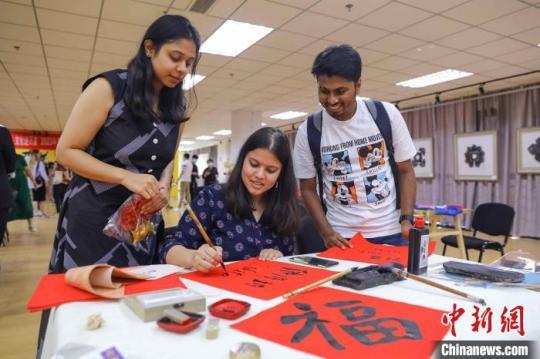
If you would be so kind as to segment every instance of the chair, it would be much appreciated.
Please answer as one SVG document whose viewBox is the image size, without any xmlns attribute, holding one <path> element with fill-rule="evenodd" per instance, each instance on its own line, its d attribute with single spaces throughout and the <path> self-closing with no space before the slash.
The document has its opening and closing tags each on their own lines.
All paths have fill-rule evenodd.
<svg viewBox="0 0 540 359">
<path fill-rule="evenodd" d="M 478 262 L 482 261 L 483 254 L 486 249 L 495 250 L 499 251 L 504 256 L 504 248 L 508 240 L 512 226 L 515 213 L 514 209 L 508 205 L 500 203 L 485 203 L 480 205 L 475 209 L 472 220 L 473 236 L 463 236 L 464 240 L 466 256 L 469 260 L 468 249 L 479 250 L 479 255 Z M 458 247 L 457 243 L 457 239 L 455 235 L 442 237 L 441 241 L 444 243 L 443 254 L 444 256 L 447 246 Z M 503 235 L 504 239 L 503 243 L 497 241 L 480 239 L 476 237 L 477 232 L 481 232 L 493 236 Z"/>
<path fill-rule="evenodd" d="M 302 202 L 299 203 L 300 215 L 300 224 L 295 236 L 295 254 L 302 254 L 322 252 L 327 249 L 322 238 L 319 233 L 315 224 L 312 218 Z"/>
</svg>

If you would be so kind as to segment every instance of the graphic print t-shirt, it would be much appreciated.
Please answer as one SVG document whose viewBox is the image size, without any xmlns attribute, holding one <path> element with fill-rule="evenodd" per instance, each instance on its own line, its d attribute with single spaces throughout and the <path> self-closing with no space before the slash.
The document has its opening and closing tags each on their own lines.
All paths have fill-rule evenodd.
<svg viewBox="0 0 540 359">
<path fill-rule="evenodd" d="M 395 204 L 396 200 L 395 186 L 385 142 L 363 100 L 357 97 L 357 110 L 354 116 L 346 121 L 340 121 L 333 118 L 323 109 L 323 114 L 321 146 L 321 157 L 325 199 L 328 209 L 327 218 L 331 226 L 344 237 L 349 238 L 358 232 L 369 238 L 399 233 L 401 228 L 398 222 L 399 214 Z M 388 103 L 383 103 L 391 121 L 395 161 L 399 162 L 410 160 L 417 152 L 402 116 L 394 106 Z M 294 148 L 294 166 L 295 174 L 298 179 L 315 178 L 317 174 L 313 164 L 313 159 L 307 139 L 307 120 L 299 127 Z"/>
</svg>

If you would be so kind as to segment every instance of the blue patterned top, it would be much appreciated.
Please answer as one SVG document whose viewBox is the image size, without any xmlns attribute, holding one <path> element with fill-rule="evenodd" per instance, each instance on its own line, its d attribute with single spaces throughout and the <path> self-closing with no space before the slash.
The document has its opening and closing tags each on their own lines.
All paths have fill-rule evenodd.
<svg viewBox="0 0 540 359">
<path fill-rule="evenodd" d="M 252 215 L 248 218 L 240 219 L 235 217 L 225 209 L 224 196 L 224 189 L 220 184 L 206 186 L 192 201 L 190 205 L 214 244 L 223 248 L 223 261 L 230 261 L 242 260 L 258 256 L 261 250 L 269 248 L 278 250 L 286 256 L 293 253 L 294 242 L 292 236 L 279 236 L 273 233 L 269 227 L 262 219 L 258 222 Z M 170 248 L 175 245 L 181 245 L 190 249 L 196 249 L 205 243 L 195 224 L 186 210 L 179 222 L 173 235 L 169 235 L 160 249 L 160 258 L 163 263 Z"/>
</svg>

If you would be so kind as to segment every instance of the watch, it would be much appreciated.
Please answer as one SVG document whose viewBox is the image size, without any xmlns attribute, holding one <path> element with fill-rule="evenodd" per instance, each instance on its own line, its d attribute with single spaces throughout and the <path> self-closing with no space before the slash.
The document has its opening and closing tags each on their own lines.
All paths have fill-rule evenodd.
<svg viewBox="0 0 540 359">
<path fill-rule="evenodd" d="M 413 215 L 402 214 L 399 218 L 399 223 L 401 224 L 402 221 L 406 220 L 410 222 L 410 223 L 414 225 L 414 217 Z"/>
</svg>

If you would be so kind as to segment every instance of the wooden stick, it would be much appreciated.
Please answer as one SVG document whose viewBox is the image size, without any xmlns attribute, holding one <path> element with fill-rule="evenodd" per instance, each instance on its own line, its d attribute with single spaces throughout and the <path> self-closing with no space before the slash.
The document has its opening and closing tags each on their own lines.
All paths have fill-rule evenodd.
<svg viewBox="0 0 540 359">
<path fill-rule="evenodd" d="M 215 247 L 198 218 L 190 206 L 185 200 L 184 204 L 190 216 L 196 225 L 199 231 L 206 242 L 211 248 L 217 251 L 216 247 Z M 220 264 L 226 274 L 228 274 L 228 273 L 224 264 L 223 260 L 221 258 Z"/>
<path fill-rule="evenodd" d="M 396 268 L 392 268 L 392 271 L 398 275 L 404 278 L 409 278 L 417 281 L 440 289 L 457 295 L 471 300 L 484 306 L 487 304 L 484 299 L 480 298 L 464 292 L 455 289 L 439 283 L 430 280 L 414 274 L 408 273 L 400 269 Z"/>
<path fill-rule="evenodd" d="M 282 296 L 282 298 L 287 299 L 295 295 L 308 291 L 321 285 L 332 280 L 334 280 L 346 275 L 350 273 L 354 270 L 358 268 L 357 267 L 353 267 L 341 272 L 337 273 L 331 276 L 318 281 L 306 286 L 289 292 Z"/>
</svg>

